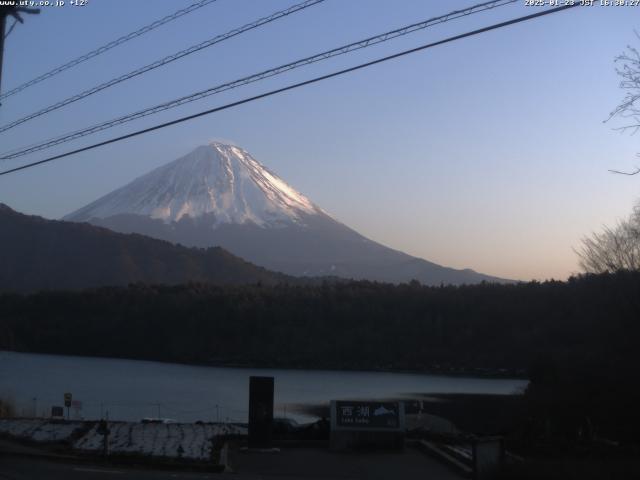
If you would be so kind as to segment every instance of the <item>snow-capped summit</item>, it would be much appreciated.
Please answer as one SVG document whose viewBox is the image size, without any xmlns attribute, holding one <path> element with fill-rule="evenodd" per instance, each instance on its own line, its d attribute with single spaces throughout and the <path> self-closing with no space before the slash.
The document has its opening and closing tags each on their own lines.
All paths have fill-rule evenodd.
<svg viewBox="0 0 640 480">
<path fill-rule="evenodd" d="M 81 221 L 101 219 L 124 214 L 140 215 L 162 220 L 167 223 L 178 221 L 186 216 L 197 218 L 207 214 L 212 214 L 216 224 L 225 223 L 242 223 L 250 222 L 263 226 L 289 221 L 298 222 L 303 214 L 316 214 L 322 212 L 310 200 L 294 189 L 240 147 L 213 141 L 208 145 L 199 147 L 183 157 L 158 168 L 67 216 L 64 220 Z"/>
</svg>

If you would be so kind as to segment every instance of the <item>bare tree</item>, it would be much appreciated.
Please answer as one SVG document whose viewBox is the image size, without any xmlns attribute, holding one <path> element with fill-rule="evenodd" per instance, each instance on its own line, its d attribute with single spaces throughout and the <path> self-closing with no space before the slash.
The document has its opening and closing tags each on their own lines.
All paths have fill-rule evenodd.
<svg viewBox="0 0 640 480">
<path fill-rule="evenodd" d="M 580 266 L 586 273 L 596 273 L 613 272 L 621 270 L 640 270 L 640 204 L 638 202 L 629 218 L 619 222 L 613 227 L 604 227 L 600 233 L 594 233 L 582 239 L 581 247 L 575 250 L 580 259 Z M 624 118 L 626 123 L 614 130 L 634 134 L 640 130 L 640 51 L 635 47 L 628 45 L 625 51 L 615 59 L 617 75 L 621 78 L 620 87 L 625 93 L 622 101 L 609 115 L 606 122 L 616 117 Z M 635 175 L 640 173 L 640 167 L 636 167 L 633 171 L 610 170 L 610 172 L 627 175 Z M 635 31 L 636 36 L 640 41 L 640 35 Z"/>
<path fill-rule="evenodd" d="M 640 128 L 640 53 L 637 48 L 629 45 L 625 51 L 615 59 L 616 67 L 616 72 L 621 79 L 619 87 L 625 92 L 625 96 L 621 102 L 609 115 L 605 123 L 615 117 L 624 118 L 626 123 L 614 130 L 625 132 L 629 131 L 634 135 Z M 640 167 L 636 167 L 634 171 L 628 172 L 613 170 L 610 172 L 628 175 L 635 175 L 640 173 Z M 640 35 L 635 32 L 637 38 L 640 40 Z"/>
<path fill-rule="evenodd" d="M 580 266 L 586 273 L 596 273 L 613 272 L 621 270 L 640 270 L 640 204 L 638 204 L 628 219 L 621 221 L 614 227 L 604 227 L 602 232 L 593 234 L 589 237 L 585 237 L 582 241 L 582 245 L 576 252 L 580 258 Z"/>
</svg>

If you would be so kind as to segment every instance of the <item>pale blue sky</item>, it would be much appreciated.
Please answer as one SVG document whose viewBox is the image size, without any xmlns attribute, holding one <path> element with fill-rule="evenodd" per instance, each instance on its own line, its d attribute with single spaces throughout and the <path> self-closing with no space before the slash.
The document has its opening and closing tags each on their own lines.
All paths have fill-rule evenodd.
<svg viewBox="0 0 640 480">
<path fill-rule="evenodd" d="M 640 188 L 637 178 L 610 175 L 607 168 L 633 168 L 640 138 L 611 131 L 620 122 L 601 123 L 622 97 L 612 59 L 635 40 L 633 28 L 640 28 L 640 9 L 629 7 L 594 7 L 575 9 L 442 46 L 351 74 L 13 175 L 0 177 L 0 201 L 22 212 L 56 219 L 159 165 L 167 163 L 211 139 L 226 139 L 237 143 L 336 218 L 376 241 L 441 264 L 519 279 L 565 278 L 578 269 L 574 248 L 582 236 L 628 214 Z M 1 134 L 0 151 L 22 146 L 368 36 L 471 5 L 478 1 L 400 0 L 329 0 L 319 5 L 203 51 Z M 30 16 L 6 40 L 2 91 L 193 2 L 189 0 L 90 0 L 86 7 L 45 8 L 40 16 Z M 0 108 L 1 125 L 170 53 L 293 4 L 295 0 L 220 0 L 5 101 Z M 442 25 L 362 51 L 232 91 L 24 159 L 29 161 L 217 105 L 363 61 L 534 11 L 522 2 Z M 2 163 L 7 167 L 21 164 L 16 160 Z"/>
</svg>

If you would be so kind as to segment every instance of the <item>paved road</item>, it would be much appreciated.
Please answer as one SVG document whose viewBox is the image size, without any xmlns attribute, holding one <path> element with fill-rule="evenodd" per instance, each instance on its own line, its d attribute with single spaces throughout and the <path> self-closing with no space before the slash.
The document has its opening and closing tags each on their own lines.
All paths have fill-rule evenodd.
<svg viewBox="0 0 640 480">
<path fill-rule="evenodd" d="M 395 453 L 376 452 L 368 453 L 334 453 L 324 449 L 298 448 L 290 448 L 274 454 L 262 453 L 237 453 L 232 460 L 238 473 L 234 476 L 234 480 L 285 480 L 302 479 L 325 480 L 424 480 L 458 480 L 462 478 L 437 461 L 412 448 L 406 448 L 403 452 Z"/>
<path fill-rule="evenodd" d="M 159 471 L 112 467 L 86 464 L 70 463 L 22 457 L 14 457 L 0 454 L 0 480 L 38 480 L 42 479 L 53 480 L 123 480 L 136 479 L 147 480 L 156 479 L 161 480 L 194 479 L 222 479 L 221 475 L 213 473 L 193 473 L 170 471 Z"/>
<path fill-rule="evenodd" d="M 150 470 L 140 468 L 118 467 L 80 463 L 63 459 L 52 460 L 6 454 L 0 454 L 0 480 L 30 480 L 34 479 L 61 480 L 174 480 L 178 479 L 191 480 L 203 479 L 254 480 L 403 480 L 423 479 L 436 480 L 458 480 L 462 478 L 438 462 L 409 447 L 403 453 L 378 453 L 342 454 L 332 453 L 327 450 L 302 448 L 283 449 L 280 453 L 236 453 L 234 460 L 235 473 L 201 473 L 174 471 Z"/>
</svg>

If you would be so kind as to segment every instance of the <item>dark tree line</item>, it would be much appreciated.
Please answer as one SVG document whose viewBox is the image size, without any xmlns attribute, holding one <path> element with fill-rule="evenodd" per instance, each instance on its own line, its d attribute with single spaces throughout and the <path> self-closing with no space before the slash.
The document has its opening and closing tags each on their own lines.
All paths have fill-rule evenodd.
<svg viewBox="0 0 640 480">
<path fill-rule="evenodd" d="M 640 273 L 623 273 L 573 278 L 566 282 L 536 282 L 514 285 L 485 284 L 459 287 L 426 287 L 416 283 L 399 285 L 359 282 L 305 286 L 213 286 L 201 284 L 178 286 L 153 286 L 137 285 L 71 292 L 67 291 L 0 295 L 0 344 L 1 348 L 40 352 L 112 356 L 198 363 L 239 363 L 257 365 L 322 368 L 386 368 L 424 370 L 443 368 L 529 369 L 540 359 L 570 360 L 592 358 L 607 362 L 633 355 L 640 316 Z"/>
</svg>

